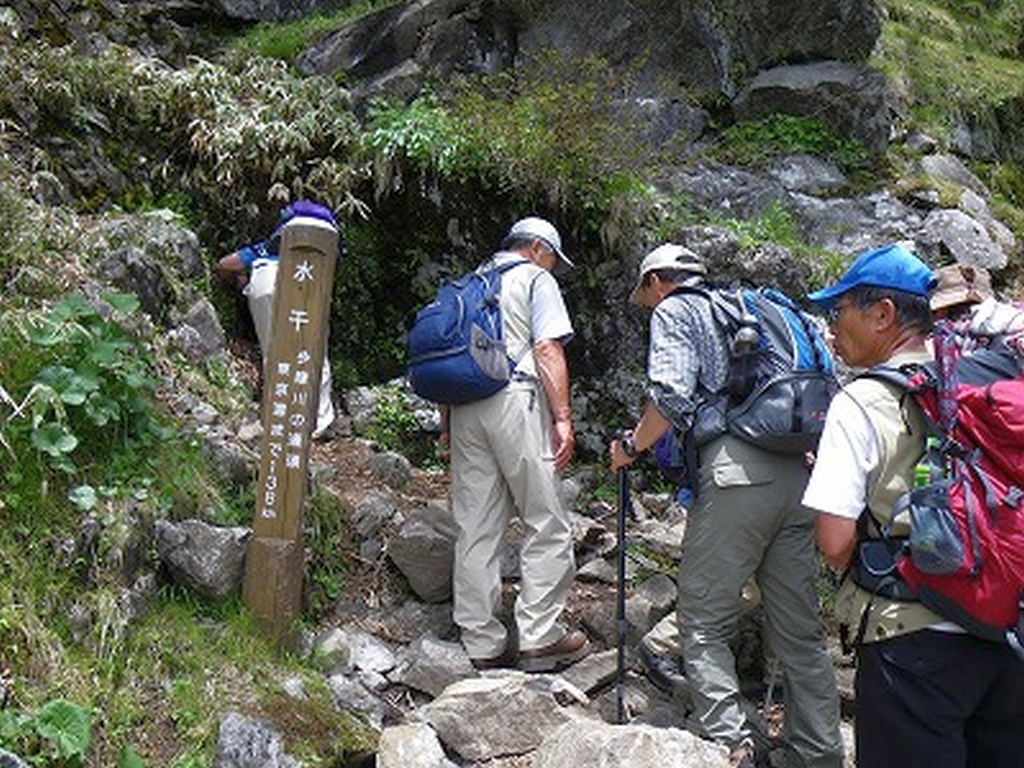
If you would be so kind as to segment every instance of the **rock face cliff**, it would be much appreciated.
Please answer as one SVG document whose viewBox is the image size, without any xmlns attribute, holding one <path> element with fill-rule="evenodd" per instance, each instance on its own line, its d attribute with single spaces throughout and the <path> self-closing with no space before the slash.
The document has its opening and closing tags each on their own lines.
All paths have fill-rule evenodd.
<svg viewBox="0 0 1024 768">
<path fill-rule="evenodd" d="M 761 2 L 696 0 L 671 4 L 653 1 L 598 0 L 583 7 L 571 0 L 555 0 L 543 3 L 524 0 L 420 0 L 381 10 L 331 35 L 303 56 L 301 65 L 309 72 L 332 73 L 340 71 L 352 76 L 362 89 L 383 88 L 407 94 L 427 77 L 443 76 L 454 70 L 488 73 L 548 48 L 568 57 L 598 56 L 635 75 L 638 89 L 648 94 L 689 88 L 735 96 L 757 71 L 781 64 L 796 64 L 824 60 L 864 63 L 880 31 L 877 7 L 872 0 Z"/>
</svg>

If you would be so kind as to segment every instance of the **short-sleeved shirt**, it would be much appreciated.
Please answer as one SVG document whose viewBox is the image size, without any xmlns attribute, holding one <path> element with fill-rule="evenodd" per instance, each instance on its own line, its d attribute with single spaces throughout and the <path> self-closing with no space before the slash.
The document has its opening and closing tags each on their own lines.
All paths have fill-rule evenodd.
<svg viewBox="0 0 1024 768">
<path fill-rule="evenodd" d="M 536 369 L 531 351 L 538 341 L 553 340 L 568 343 L 574 335 L 570 317 L 557 281 L 551 273 L 514 252 L 499 252 L 480 268 L 499 266 L 515 261 L 518 265 L 502 272 L 501 302 L 504 336 L 509 356 L 516 362 L 516 372 L 526 376 L 536 376 Z"/>
<path fill-rule="evenodd" d="M 267 241 L 261 241 L 240 247 L 237 252 L 240 260 L 243 266 L 250 271 L 262 265 L 278 261 L 278 255 L 272 252 Z"/>
<path fill-rule="evenodd" d="M 870 397 L 886 396 L 887 386 L 875 380 L 856 380 L 833 398 L 819 443 L 814 467 L 802 499 L 804 505 L 814 510 L 854 521 L 864 514 L 870 503 L 877 507 L 888 504 L 888 510 L 876 509 L 876 519 L 881 518 L 887 524 L 893 522 L 888 517 L 895 494 L 909 489 L 913 477 L 900 477 L 891 468 L 901 462 L 910 466 L 920 455 L 905 457 L 893 447 L 901 444 L 897 435 L 907 431 L 905 440 L 918 441 L 910 432 L 924 433 L 920 425 L 910 431 L 895 404 L 891 409 L 879 410 L 868 405 Z M 874 596 L 855 585 L 851 579 L 845 579 L 836 595 L 835 610 L 838 620 L 852 627 L 858 627 L 866 610 L 870 612 L 864 625 L 864 642 L 876 641 L 927 628 L 948 631 L 963 631 L 956 625 L 945 621 L 917 602 L 897 602 Z M 902 356 L 889 361 L 893 365 L 909 362 L 922 362 L 928 358 L 927 354 Z M 884 437 L 878 433 L 880 429 L 888 432 Z"/>
</svg>

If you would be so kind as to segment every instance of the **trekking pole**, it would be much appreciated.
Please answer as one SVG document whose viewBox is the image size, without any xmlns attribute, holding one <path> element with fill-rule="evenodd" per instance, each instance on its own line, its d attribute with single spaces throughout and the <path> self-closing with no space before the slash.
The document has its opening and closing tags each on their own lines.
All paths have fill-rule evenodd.
<svg viewBox="0 0 1024 768">
<path fill-rule="evenodd" d="M 632 515 L 627 468 L 623 467 L 618 470 L 617 567 L 617 633 L 617 717 L 619 725 L 625 723 L 624 689 L 625 685 L 625 654 L 626 632 L 625 596 L 626 528 L 627 514 Z"/>
</svg>

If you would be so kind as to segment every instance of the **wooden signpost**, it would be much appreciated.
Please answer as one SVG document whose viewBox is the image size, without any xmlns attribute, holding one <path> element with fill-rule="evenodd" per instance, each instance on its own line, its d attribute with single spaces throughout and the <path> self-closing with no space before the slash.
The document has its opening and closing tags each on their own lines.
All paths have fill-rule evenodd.
<svg viewBox="0 0 1024 768">
<path fill-rule="evenodd" d="M 289 221 L 282 231 L 274 305 L 271 343 L 265 363 L 262 413 L 264 433 L 256 497 L 253 535 L 247 546 L 243 600 L 264 633 L 281 645 L 291 644 L 294 625 L 301 612 L 304 576 L 303 535 L 303 515 L 309 481 L 307 469 L 311 436 L 316 424 L 317 402 L 328 327 L 328 321 L 339 235 L 335 227 L 324 220 L 301 216 Z"/>
</svg>

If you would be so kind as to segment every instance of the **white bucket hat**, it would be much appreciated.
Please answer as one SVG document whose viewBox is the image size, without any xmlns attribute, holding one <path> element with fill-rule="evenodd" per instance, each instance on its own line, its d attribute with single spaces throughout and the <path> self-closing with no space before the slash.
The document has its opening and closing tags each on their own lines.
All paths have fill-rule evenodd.
<svg viewBox="0 0 1024 768">
<path fill-rule="evenodd" d="M 644 279 L 649 273 L 662 270 L 679 270 L 689 272 L 695 275 L 705 275 L 707 270 L 700 258 L 697 254 L 681 245 L 669 243 L 661 245 L 646 255 L 640 265 L 638 277 L 636 284 L 630 295 L 630 301 L 638 304 L 638 294 L 642 287 Z"/>
<path fill-rule="evenodd" d="M 571 268 L 575 267 L 574 263 L 566 256 L 562 249 L 562 242 L 558 230 L 547 220 L 537 217 L 527 217 L 516 222 L 509 231 L 506 239 L 514 237 L 523 238 L 521 237 L 540 239 L 555 253 L 564 265 Z"/>
</svg>

